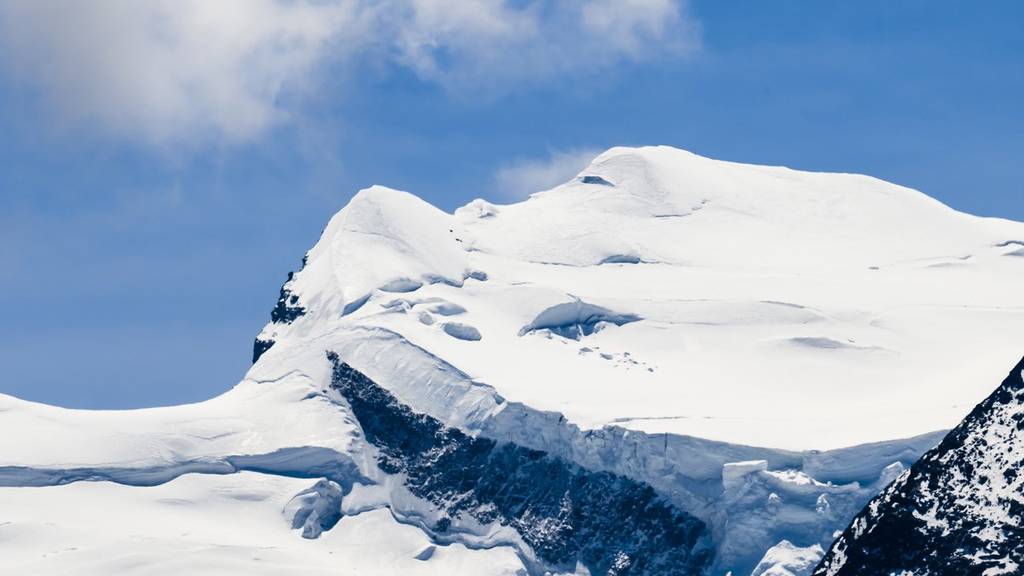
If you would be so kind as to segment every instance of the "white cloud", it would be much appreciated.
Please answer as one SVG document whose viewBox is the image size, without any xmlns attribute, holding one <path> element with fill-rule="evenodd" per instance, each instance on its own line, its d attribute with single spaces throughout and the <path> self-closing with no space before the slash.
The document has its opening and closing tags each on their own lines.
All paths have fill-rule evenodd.
<svg viewBox="0 0 1024 576">
<path fill-rule="evenodd" d="M 331 64 L 371 60 L 411 69 L 420 77 L 466 94 L 512 89 L 526 83 L 560 81 L 565 75 L 595 73 L 626 62 L 686 53 L 699 44 L 699 34 L 682 0 L 106 0 L 97 3 L 74 0 L 8 0 L 0 4 L 0 60 L 11 78 L 41 95 L 61 119 L 95 126 L 116 135 L 156 144 L 201 140 L 232 142 L 251 140 L 287 118 L 301 106 L 302 95 L 311 91 Z"/>
<path fill-rule="evenodd" d="M 589 34 L 599 39 L 611 49 L 633 57 L 642 57 L 651 39 L 660 42 L 663 49 L 684 50 L 693 47 L 693 43 L 699 36 L 699 31 L 695 24 L 686 18 L 678 2 L 671 0 L 593 0 L 582 6 L 582 24 Z"/>
<path fill-rule="evenodd" d="M 623 62 L 638 61 L 666 55 L 684 55 L 699 46 L 699 28 L 686 11 L 684 0 L 535 0 L 531 2 L 500 0 L 407 0 L 405 18 L 390 19 L 398 24 L 396 48 L 399 60 L 424 78 L 436 81 L 456 90 L 502 90 L 523 84 L 558 80 L 569 74 L 598 73 Z"/>
<path fill-rule="evenodd" d="M 589 165 L 601 152 L 601 150 L 585 148 L 551 152 L 546 158 L 519 161 L 500 167 L 495 174 L 496 187 L 500 194 L 511 199 L 521 199 L 532 193 L 549 189 L 570 180 Z"/>
<path fill-rule="evenodd" d="M 292 82 L 301 85 L 337 29 L 346 25 L 347 14 L 338 7 L 301 2 L 280 3 L 273 0 L 106 0 L 102 2 L 14 0 L 2 4 L 2 36 L 9 67 L 19 79 L 38 89 L 54 111 L 68 119 L 96 124 L 114 133 L 156 143 L 198 136 L 212 136 L 232 141 L 247 140 L 282 119 L 285 111 L 276 101 L 284 86 Z"/>
</svg>

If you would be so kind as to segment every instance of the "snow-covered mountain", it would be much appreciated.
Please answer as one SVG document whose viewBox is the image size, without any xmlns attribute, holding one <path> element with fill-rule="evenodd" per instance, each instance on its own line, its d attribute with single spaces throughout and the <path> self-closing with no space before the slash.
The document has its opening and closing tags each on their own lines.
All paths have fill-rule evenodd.
<svg viewBox="0 0 1024 576">
<path fill-rule="evenodd" d="M 497 206 L 478 199 L 448 215 L 410 194 L 379 187 L 363 190 L 335 216 L 293 280 L 260 341 L 289 343 L 353 328 L 389 330 L 496 389 L 503 396 L 541 410 L 556 411 L 584 427 L 612 424 L 644 432 L 685 434 L 743 444 L 793 449 L 826 449 L 914 435 L 951 427 L 988 391 L 968 376 L 999 376 L 996 367 L 1017 356 L 1024 301 L 1019 289 L 1024 259 L 1024 227 L 1020 223 L 973 217 L 953 210 L 920 193 L 864 176 L 811 173 L 714 161 L 671 148 L 610 149 L 571 182 L 512 205 Z"/>
<path fill-rule="evenodd" d="M 981 403 L 935 448 L 927 453 L 869 504 L 838 539 L 814 573 L 823 576 L 838 576 L 872 574 L 953 574 L 987 576 L 1021 573 L 1024 569 L 1024 362 L 1023 358 L 993 393 Z"/>
<path fill-rule="evenodd" d="M 122 546 L 139 551 L 138 569 L 190 546 L 211 550 L 209 570 L 330 571 L 332 559 L 367 573 L 541 574 L 547 571 L 601 574 L 805 573 L 863 505 L 927 451 L 982 398 L 1008 359 L 1020 356 L 1024 311 L 1024 224 L 961 214 L 915 191 L 864 176 L 813 173 L 716 161 L 671 148 L 609 149 L 572 181 L 509 206 L 475 200 L 450 215 L 407 193 L 376 186 L 360 192 L 332 220 L 286 285 L 254 347 L 254 364 L 240 385 L 220 397 L 190 406 L 121 412 L 70 411 L 0 396 L 0 486 L 0 510 L 14 511 L 0 520 L 0 566 L 45 573 L 79 557 L 94 572 L 129 571 L 102 552 Z M 134 502 L 104 534 L 88 533 L 64 516 L 78 499 Z M 230 522 L 242 507 L 251 515 L 255 537 L 189 529 L 193 523 Z M 373 532 L 396 535 L 361 544 Z"/>
</svg>

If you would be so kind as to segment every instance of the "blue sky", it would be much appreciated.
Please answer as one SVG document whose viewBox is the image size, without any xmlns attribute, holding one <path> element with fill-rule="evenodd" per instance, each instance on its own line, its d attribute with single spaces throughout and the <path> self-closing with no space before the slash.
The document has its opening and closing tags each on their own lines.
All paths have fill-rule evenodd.
<svg viewBox="0 0 1024 576">
<path fill-rule="evenodd" d="M 1020 2 L 676 2 L 672 0 L 458 1 L 449 0 L 329 2 L 132 2 L 8 3 L 0 10 L 0 296 L 7 303 L 0 392 L 66 406 L 122 408 L 198 401 L 230 388 L 247 369 L 253 338 L 266 321 L 280 285 L 331 216 L 357 190 L 375 182 L 408 190 L 447 210 L 479 197 L 507 202 L 581 169 L 586 157 L 613 145 L 669 144 L 717 158 L 807 169 L 866 173 L 922 190 L 960 210 L 1024 221 L 1024 180 L 1018 172 L 1024 149 L 1024 9 Z"/>
</svg>

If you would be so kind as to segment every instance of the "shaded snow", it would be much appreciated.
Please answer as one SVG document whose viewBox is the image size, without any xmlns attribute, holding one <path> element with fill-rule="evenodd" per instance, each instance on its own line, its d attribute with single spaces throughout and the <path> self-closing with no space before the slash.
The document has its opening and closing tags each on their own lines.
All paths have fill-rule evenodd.
<svg viewBox="0 0 1024 576">
<path fill-rule="evenodd" d="M 617 313 L 603 307 L 583 302 L 577 299 L 572 302 L 557 304 L 543 310 L 528 324 L 519 330 L 519 335 L 523 335 L 540 330 L 547 330 L 562 337 L 577 340 L 590 335 L 609 325 L 619 326 L 642 319 L 635 314 Z"/>
<path fill-rule="evenodd" d="M 475 327 L 464 324 L 451 322 L 447 322 L 441 325 L 445 333 L 457 339 L 467 341 L 479 341 L 482 337 L 480 333 Z"/>
</svg>

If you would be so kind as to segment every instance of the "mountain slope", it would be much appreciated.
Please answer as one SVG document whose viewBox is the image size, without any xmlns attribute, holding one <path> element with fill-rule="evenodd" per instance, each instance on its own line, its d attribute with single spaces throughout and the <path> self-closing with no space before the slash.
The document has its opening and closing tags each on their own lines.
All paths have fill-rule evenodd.
<svg viewBox="0 0 1024 576">
<path fill-rule="evenodd" d="M 814 573 L 819 576 L 838 576 L 872 574 L 902 574 L 909 575 L 948 574 L 988 576 L 1020 573 L 1024 568 L 1024 362 L 1023 358 L 997 389 L 971 412 L 935 449 L 931 450 L 865 508 L 834 544 Z"/>
<path fill-rule="evenodd" d="M 860 175 L 812 173 L 715 161 L 669 147 L 609 149 L 572 181 L 511 205 L 494 205 L 478 199 L 448 215 L 408 193 L 377 187 L 362 191 L 334 217 L 282 294 L 280 320 L 267 325 L 259 338 L 258 353 L 275 341 L 309 338 L 357 326 L 388 329 L 491 386 L 508 399 L 562 414 L 587 429 L 612 424 L 647 433 L 684 434 L 734 443 L 793 449 L 827 449 L 911 436 L 951 427 L 988 392 L 976 383 L 999 377 L 992 368 L 1017 355 L 1017 335 L 1024 320 L 1024 258 L 1015 255 L 1024 239 L 1024 224 L 959 213 L 915 191 Z"/>
<path fill-rule="evenodd" d="M 382 536 L 374 549 L 402 569 L 451 574 L 461 562 L 475 573 L 657 573 L 665 567 L 716 574 L 803 570 L 865 504 L 939 440 L 986 391 L 974 384 L 991 376 L 992 366 L 1018 353 L 1024 315 L 1023 224 L 961 214 L 917 192 L 864 176 L 812 173 L 715 161 L 672 148 L 610 149 L 572 181 L 508 206 L 476 200 L 449 214 L 407 193 L 379 187 L 363 190 L 332 218 L 298 272 L 291 274 L 254 346 L 254 364 L 237 387 L 218 398 L 188 406 L 121 412 L 69 411 L 0 396 L 0 503 L 52 495 L 53 507 L 89 494 L 79 480 L 127 485 L 94 496 L 112 502 L 131 493 L 160 525 L 179 527 L 201 517 L 174 507 L 176 486 L 246 492 L 249 483 L 281 512 L 260 529 L 262 546 L 315 551 L 307 563 L 288 552 L 298 567 L 319 570 L 324 556 L 369 569 L 365 556 L 331 547 L 338 534 L 364 522 L 383 533 L 418 534 L 432 543 L 418 551 Z M 0 534 L 48 551 L 47 535 L 20 511 L 19 520 L 0 527 Z M 0 570 L 61 569 L 58 561 L 3 553 L 11 539 L 0 539 Z M 95 541 L 76 530 L 56 530 L 53 545 L 83 558 Z M 204 545 L 230 548 L 233 569 L 252 559 L 235 538 L 206 534 Z M 133 524 L 107 540 L 163 539 L 167 531 Z M 224 505 L 200 522 L 225 522 L 235 508 Z M 153 548 L 141 565 L 166 557 L 165 548 Z M 44 524 L 61 513 L 47 505 Z M 186 472 L 205 475 L 194 486 Z M 131 489 L 156 485 L 152 494 Z"/>
<path fill-rule="evenodd" d="M 356 514 L 348 509 L 340 522 L 316 540 L 303 539 L 282 514 L 292 496 L 311 485 L 309 480 L 251 472 L 228 475 L 189 474 L 150 488 L 103 482 L 78 482 L 66 485 L 31 488 L 0 488 L 0 573 L 7 575 L 142 576 L 223 576 L 227 575 L 270 576 L 404 575 L 413 576 L 524 576 L 522 565 L 511 548 L 471 549 L 459 544 L 437 546 L 420 529 L 399 523 L 385 507 Z"/>
</svg>

